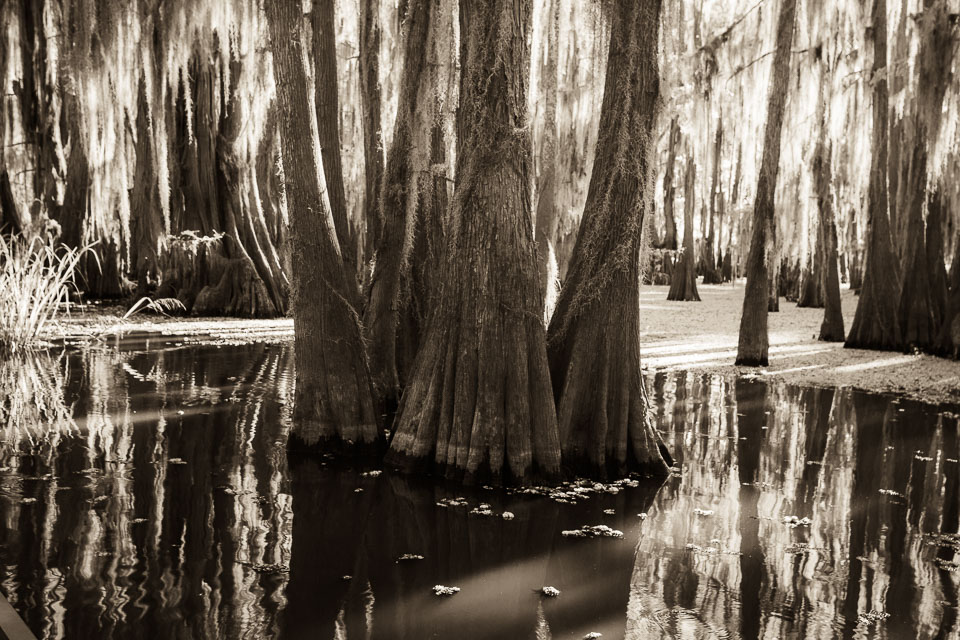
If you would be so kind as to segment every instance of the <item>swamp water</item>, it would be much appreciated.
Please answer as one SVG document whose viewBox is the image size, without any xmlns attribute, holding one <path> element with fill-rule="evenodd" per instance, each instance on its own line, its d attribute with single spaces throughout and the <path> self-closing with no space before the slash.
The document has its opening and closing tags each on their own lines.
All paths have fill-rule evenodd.
<svg viewBox="0 0 960 640">
<path fill-rule="evenodd" d="M 284 448 L 293 402 L 293 357 L 291 345 L 194 345 L 154 338 L 54 355 L 40 354 L 0 364 L 0 589 L 39 638 L 164 638 L 472 639 L 581 638 L 594 631 L 603 638 L 802 637 L 958 638 L 960 484 L 958 418 L 948 411 L 886 396 L 685 374 L 651 374 L 646 381 L 659 425 L 682 470 L 662 483 L 606 487 L 577 500 L 571 487 L 550 496 L 467 489 L 402 476 L 338 469 L 324 460 L 289 459 Z M 578 539 L 561 534 L 585 525 L 606 525 L 624 536 Z M 453 597 L 434 596 L 435 584 L 461 588 Z M 556 598 L 537 592 L 547 584 L 561 590 Z"/>
</svg>

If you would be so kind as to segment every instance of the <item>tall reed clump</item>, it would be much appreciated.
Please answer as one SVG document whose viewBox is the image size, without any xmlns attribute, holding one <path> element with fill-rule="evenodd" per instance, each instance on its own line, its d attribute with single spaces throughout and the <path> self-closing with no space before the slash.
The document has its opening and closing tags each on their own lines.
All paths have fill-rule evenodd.
<svg viewBox="0 0 960 640">
<path fill-rule="evenodd" d="M 63 246 L 57 248 L 49 238 L 39 236 L 28 238 L 14 236 L 0 237 L 0 355 L 6 356 L 23 350 L 35 342 L 39 333 L 46 323 L 56 317 L 62 305 L 69 306 L 69 293 L 74 284 L 74 275 L 78 262 L 89 248 L 73 249 Z"/>
</svg>

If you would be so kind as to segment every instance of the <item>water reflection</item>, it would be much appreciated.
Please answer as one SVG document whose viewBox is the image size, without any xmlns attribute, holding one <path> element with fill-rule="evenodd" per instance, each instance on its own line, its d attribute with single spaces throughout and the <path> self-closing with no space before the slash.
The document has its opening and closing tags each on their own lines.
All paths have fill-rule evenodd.
<svg viewBox="0 0 960 640">
<path fill-rule="evenodd" d="M 566 505 L 541 496 L 459 488 L 426 480 L 337 468 L 331 461 L 288 457 L 284 448 L 293 400 L 292 349 L 285 345 L 190 345 L 173 338 L 0 362 L 0 588 L 39 637 L 423 639 L 428 638 L 579 638 L 596 631 L 604 638 L 827 637 L 942 638 L 958 635 L 960 480 L 957 416 L 915 403 L 847 391 L 680 374 L 657 374 L 648 380 L 659 424 L 683 471 L 661 487 L 644 485 Z M 571 539 L 561 531 L 602 523 L 623 531 L 624 539 Z M 453 598 L 433 596 L 436 584 L 461 587 Z M 536 593 L 545 584 L 562 590 L 555 600 Z M 470 513 L 483 502 L 491 515 Z M 404 554 L 423 556 L 421 560 L 399 561 Z"/>
</svg>

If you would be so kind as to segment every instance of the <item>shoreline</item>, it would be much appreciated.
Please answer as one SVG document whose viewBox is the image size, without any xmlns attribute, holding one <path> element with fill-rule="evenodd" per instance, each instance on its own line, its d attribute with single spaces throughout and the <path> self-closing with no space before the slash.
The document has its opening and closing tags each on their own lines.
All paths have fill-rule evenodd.
<svg viewBox="0 0 960 640">
<path fill-rule="evenodd" d="M 932 404 L 960 405 L 960 361 L 921 354 L 843 348 L 843 343 L 827 343 L 816 340 L 823 312 L 820 308 L 801 308 L 781 298 L 780 311 L 769 315 L 770 365 L 764 368 L 734 366 L 744 285 L 742 280 L 735 285 L 698 285 L 702 302 L 667 302 L 668 286 L 644 285 L 641 289 L 641 355 L 643 370 L 648 373 L 680 371 L 738 377 L 774 378 L 798 385 L 844 387 L 879 393 L 891 393 Z M 237 344 L 252 342 L 284 343 L 293 340 L 292 318 L 254 319 L 211 317 L 190 318 L 137 315 L 123 321 L 123 306 L 107 306 L 60 316 L 40 336 L 50 346 L 77 346 L 100 343 L 116 343 L 152 335 L 185 339 L 193 343 Z M 850 329 L 858 299 L 848 288 L 841 291 L 845 329 Z"/>
</svg>

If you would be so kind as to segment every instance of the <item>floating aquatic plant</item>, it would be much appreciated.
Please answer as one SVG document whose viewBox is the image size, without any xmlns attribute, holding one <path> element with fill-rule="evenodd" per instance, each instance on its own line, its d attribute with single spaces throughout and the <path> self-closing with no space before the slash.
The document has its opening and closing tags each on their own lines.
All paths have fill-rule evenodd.
<svg viewBox="0 0 960 640">
<path fill-rule="evenodd" d="M 585 525 L 579 529 L 562 531 L 562 536 L 567 537 L 587 538 L 602 537 L 623 538 L 623 532 L 612 528 L 606 525 L 597 525 L 593 526 Z"/>
</svg>

